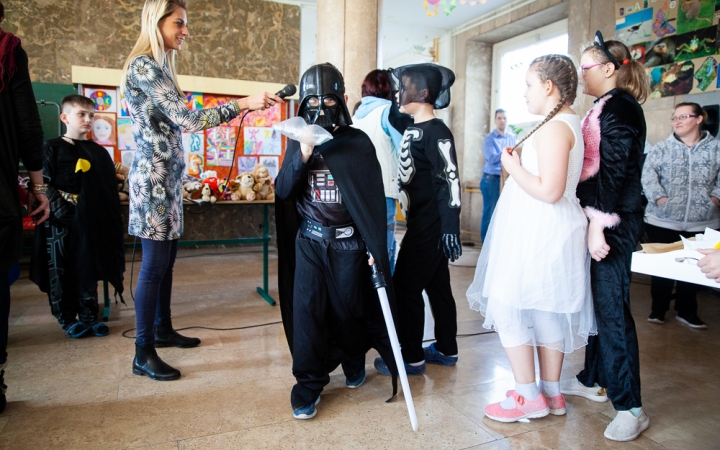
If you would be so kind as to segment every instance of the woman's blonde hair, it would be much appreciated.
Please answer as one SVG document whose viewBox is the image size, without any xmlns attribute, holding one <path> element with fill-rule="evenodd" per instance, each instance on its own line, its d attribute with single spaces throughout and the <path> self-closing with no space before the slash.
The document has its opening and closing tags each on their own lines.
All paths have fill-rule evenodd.
<svg viewBox="0 0 720 450">
<path fill-rule="evenodd" d="M 617 70 L 617 88 L 626 92 L 633 96 L 641 105 L 647 100 L 650 90 L 650 85 L 648 76 L 643 65 L 633 59 L 627 46 L 621 42 L 613 40 L 604 41 L 606 47 L 620 66 Z M 594 59 L 598 62 L 604 64 L 612 62 L 597 44 L 584 49 L 583 53 L 591 51 Z"/>
<path fill-rule="evenodd" d="M 127 58 L 123 68 L 121 80 L 121 91 L 125 91 L 127 72 L 132 61 L 137 57 L 143 55 L 151 56 L 161 67 L 167 66 L 170 72 L 171 81 L 181 96 L 185 95 L 178 83 L 175 65 L 176 50 L 171 50 L 166 56 L 162 35 L 159 28 L 160 21 L 171 14 L 179 7 L 187 10 L 187 0 L 146 0 L 142 11 L 141 32 L 135 45 Z"/>
</svg>

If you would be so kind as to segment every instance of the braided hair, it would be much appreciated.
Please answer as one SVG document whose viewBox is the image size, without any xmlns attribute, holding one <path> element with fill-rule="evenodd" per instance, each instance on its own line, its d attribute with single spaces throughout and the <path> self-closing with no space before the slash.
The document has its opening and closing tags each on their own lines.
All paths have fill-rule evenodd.
<svg viewBox="0 0 720 450">
<path fill-rule="evenodd" d="M 577 95 L 578 81 L 578 73 L 576 68 L 571 59 L 565 55 L 552 54 L 539 57 L 533 60 L 530 66 L 530 70 L 534 70 L 542 82 L 550 80 L 555 85 L 559 91 L 561 96 L 560 100 L 553 110 L 541 122 L 513 147 L 513 151 L 518 147 L 539 129 L 549 121 L 562 109 L 564 105 L 571 105 L 575 100 Z"/>
</svg>

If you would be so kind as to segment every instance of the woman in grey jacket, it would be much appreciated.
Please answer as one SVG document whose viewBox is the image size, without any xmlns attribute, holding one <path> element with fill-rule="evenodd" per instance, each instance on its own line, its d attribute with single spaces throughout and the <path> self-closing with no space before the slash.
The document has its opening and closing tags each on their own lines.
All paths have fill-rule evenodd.
<svg viewBox="0 0 720 450">
<path fill-rule="evenodd" d="M 655 145 L 647 156 L 642 175 L 642 184 L 649 202 L 646 208 L 646 230 L 649 241 L 656 243 L 671 243 L 679 240 L 679 236 L 690 237 L 708 228 L 717 229 L 720 225 L 720 178 L 720 141 L 715 140 L 707 131 L 701 131 L 701 126 L 708 116 L 697 103 L 679 103 L 671 119 L 674 132 L 665 140 Z M 704 329 L 708 327 L 697 317 L 697 285 L 677 281 L 675 309 L 678 321 L 693 328 Z M 672 297 L 673 280 L 652 276 L 651 286 L 652 308 L 648 321 L 662 325 Z"/>
</svg>

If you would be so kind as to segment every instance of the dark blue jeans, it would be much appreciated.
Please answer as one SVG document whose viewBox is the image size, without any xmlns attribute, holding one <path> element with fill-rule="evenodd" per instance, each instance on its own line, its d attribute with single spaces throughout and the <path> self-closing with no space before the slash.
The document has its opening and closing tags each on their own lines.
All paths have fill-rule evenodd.
<svg viewBox="0 0 720 450">
<path fill-rule="evenodd" d="M 481 241 L 484 242 L 492 216 L 500 194 L 500 175 L 490 175 L 484 173 L 480 183 L 480 188 L 483 198 L 483 209 L 480 229 Z"/>
<path fill-rule="evenodd" d="M 4 364 L 7 359 L 7 352 L 6 352 L 8 340 L 9 317 L 10 305 L 10 291 L 9 272 L 0 273 L 0 364 Z"/>
<path fill-rule="evenodd" d="M 141 239 L 142 247 L 142 261 L 135 294 L 136 326 L 136 345 L 141 346 L 154 345 L 154 327 L 159 325 L 171 323 L 171 312 L 170 308 L 171 298 L 173 268 L 177 253 L 177 240 L 165 241 L 156 241 L 148 239 Z"/>
</svg>

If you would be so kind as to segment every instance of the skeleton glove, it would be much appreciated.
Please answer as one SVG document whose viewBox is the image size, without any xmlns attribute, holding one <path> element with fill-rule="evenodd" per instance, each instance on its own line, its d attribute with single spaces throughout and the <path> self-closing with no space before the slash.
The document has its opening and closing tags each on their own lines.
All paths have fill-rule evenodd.
<svg viewBox="0 0 720 450">
<path fill-rule="evenodd" d="M 460 242 L 459 235 L 455 234 L 442 234 L 440 245 L 441 244 L 445 255 L 449 260 L 453 262 L 457 260 L 462 254 L 462 248 Z"/>
</svg>

